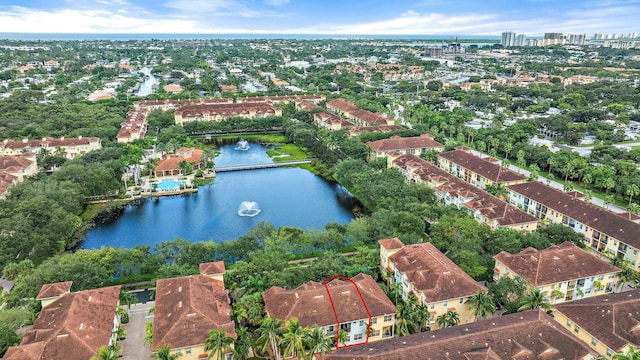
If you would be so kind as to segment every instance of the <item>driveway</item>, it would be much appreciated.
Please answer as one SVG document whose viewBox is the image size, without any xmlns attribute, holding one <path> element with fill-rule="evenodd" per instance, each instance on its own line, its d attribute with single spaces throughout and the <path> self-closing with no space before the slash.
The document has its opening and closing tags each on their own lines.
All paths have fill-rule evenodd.
<svg viewBox="0 0 640 360">
<path fill-rule="evenodd" d="M 125 340 L 119 342 L 122 347 L 122 359 L 127 360 L 151 359 L 151 351 L 150 346 L 143 343 L 143 339 L 146 335 L 145 330 L 145 322 L 153 322 L 153 315 L 148 315 L 148 311 L 156 302 L 148 302 L 143 304 L 135 304 L 129 309 L 130 319 L 129 323 L 121 325 L 125 328 L 127 336 Z"/>
</svg>

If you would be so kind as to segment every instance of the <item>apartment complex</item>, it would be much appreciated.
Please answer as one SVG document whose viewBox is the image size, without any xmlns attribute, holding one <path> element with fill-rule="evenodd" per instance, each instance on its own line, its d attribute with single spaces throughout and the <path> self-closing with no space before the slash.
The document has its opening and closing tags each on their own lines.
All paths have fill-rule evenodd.
<svg viewBox="0 0 640 360">
<path fill-rule="evenodd" d="M 71 282 L 55 284 L 48 284 L 43 286 L 37 298 L 42 301 L 42 310 L 31 328 L 25 332 L 20 345 L 8 348 L 3 360 L 87 360 L 97 353 L 102 346 L 108 346 L 116 342 L 116 332 L 120 321 L 116 311 L 119 304 L 120 285 L 76 292 L 70 292 Z"/>
<path fill-rule="evenodd" d="M 354 123 L 357 126 L 368 126 L 391 125 L 395 122 L 392 118 L 386 118 L 384 115 L 366 110 L 360 109 L 354 104 L 342 98 L 327 101 L 326 106 L 330 111 L 343 116 Z"/>
<path fill-rule="evenodd" d="M 226 104 L 194 105 L 184 106 L 176 109 L 174 113 L 175 123 L 179 125 L 184 125 L 184 123 L 196 121 L 221 121 L 233 117 L 257 118 L 282 115 L 282 109 L 275 107 L 268 103 L 244 103 Z"/>
<path fill-rule="evenodd" d="M 610 358 L 614 355 L 626 352 L 629 346 L 640 347 L 640 335 L 638 331 L 640 327 L 640 289 L 626 292 L 603 295 L 597 298 L 588 298 L 565 303 L 555 306 L 553 314 L 555 320 L 561 325 L 574 332 L 576 336 L 605 358 Z"/>
<path fill-rule="evenodd" d="M 479 222 L 484 223 L 494 229 L 504 227 L 524 231 L 532 231 L 536 229 L 539 221 L 536 217 L 496 197 L 481 189 L 466 182 L 454 175 L 414 155 L 401 155 L 397 153 L 390 153 L 388 157 L 388 167 L 395 167 L 404 175 L 408 182 L 423 183 L 435 190 L 435 195 L 446 204 L 455 206 L 468 212 Z"/>
<path fill-rule="evenodd" d="M 39 140 L 31 140 L 27 139 L 19 140 L 14 140 L 6 139 L 0 143 L 0 155 L 18 155 L 22 153 L 29 152 L 37 153 L 46 152 L 52 154 L 58 154 L 64 156 L 68 159 L 73 159 L 78 156 L 85 154 L 91 151 L 100 149 L 102 148 L 101 139 L 94 137 L 84 137 L 80 136 L 76 138 L 43 138 Z"/>
<path fill-rule="evenodd" d="M 399 290 L 405 300 L 411 295 L 428 308 L 430 316 L 427 323 L 431 329 L 439 328 L 436 322 L 437 317 L 444 314 L 448 311 L 456 311 L 462 325 L 476 320 L 472 311 L 466 303 L 469 297 L 477 292 L 487 292 L 486 288 L 474 280 L 430 243 L 425 243 L 410 245 L 405 245 L 397 238 L 379 240 L 380 248 L 380 259 L 381 273 L 386 273 L 391 283 L 400 284 Z"/>
<path fill-rule="evenodd" d="M 328 335 L 335 337 L 338 331 L 345 331 L 349 334 L 345 346 L 367 343 L 394 337 L 394 331 L 396 308 L 371 276 L 364 274 L 358 274 L 349 281 L 337 278 L 330 281 L 325 284 L 311 281 L 291 290 L 286 290 L 280 287 L 273 287 L 262 293 L 265 305 L 265 311 L 269 316 L 286 321 L 296 317 L 302 327 L 317 325 L 323 328 Z"/>
<path fill-rule="evenodd" d="M 314 121 L 316 126 L 330 130 L 336 131 L 345 128 L 349 128 L 354 126 L 355 124 L 335 114 L 328 111 L 322 111 L 324 112 L 314 113 Z"/>
<path fill-rule="evenodd" d="M 139 139 L 143 139 L 147 131 L 147 120 L 150 110 L 146 108 L 135 108 L 127 113 L 125 120 L 121 123 L 121 127 L 116 137 L 118 143 L 129 143 Z"/>
<path fill-rule="evenodd" d="M 586 246 L 601 253 L 613 254 L 630 262 L 636 270 L 640 268 L 639 250 L 640 246 L 640 224 L 584 201 L 579 197 L 573 196 L 538 182 L 525 183 L 507 186 L 510 199 L 510 203 L 537 217 L 547 223 L 560 223 L 566 225 L 584 236 Z"/>
<path fill-rule="evenodd" d="M 222 262 L 200 264 L 200 275 L 158 280 L 156 287 L 156 304 L 153 331 L 152 351 L 156 351 L 168 344 L 172 352 L 181 354 L 180 359 L 192 360 L 210 357 L 204 350 L 204 342 L 209 336 L 210 330 L 224 330 L 228 336 L 236 337 L 234 324 L 230 317 L 231 307 L 228 292 L 224 287 L 223 279 L 225 268 Z M 224 359 L 232 359 L 232 354 L 227 353 Z"/>
<path fill-rule="evenodd" d="M 594 360 L 600 356 L 576 337 L 573 333 L 555 322 L 552 317 L 540 310 L 532 310 L 480 321 L 430 332 L 424 332 L 364 346 L 339 349 L 326 356 L 325 360 L 373 360 L 406 359 L 495 360 L 520 359 L 555 359 Z"/>
<path fill-rule="evenodd" d="M 433 134 L 423 134 L 419 136 L 403 138 L 398 136 L 393 136 L 387 139 L 367 142 L 366 144 L 373 152 L 373 156 L 376 158 L 387 157 L 387 154 L 391 152 L 395 152 L 403 154 L 408 154 L 419 155 L 428 151 L 429 150 L 433 150 L 437 152 L 442 152 L 444 149 L 444 145 L 434 140 Z"/>
<path fill-rule="evenodd" d="M 570 242 L 566 242 L 559 245 L 555 245 L 543 250 L 538 250 L 530 247 L 516 254 L 510 254 L 504 250 L 493 257 L 496 261 L 494 271 L 494 280 L 498 280 L 503 277 L 520 277 L 526 281 L 531 288 L 538 288 L 552 303 L 560 303 L 582 298 L 587 298 L 613 292 L 618 281 L 617 273 L 621 270 L 603 260 L 593 256 Z"/>
<path fill-rule="evenodd" d="M 488 186 L 495 184 L 501 184 L 505 186 L 521 183 L 527 181 L 526 175 L 515 173 L 505 167 L 501 166 L 499 160 L 489 157 L 480 157 L 473 154 L 471 149 L 462 146 L 454 150 L 438 154 L 437 160 L 440 167 L 450 173 L 477 187 L 484 189 Z"/>
</svg>

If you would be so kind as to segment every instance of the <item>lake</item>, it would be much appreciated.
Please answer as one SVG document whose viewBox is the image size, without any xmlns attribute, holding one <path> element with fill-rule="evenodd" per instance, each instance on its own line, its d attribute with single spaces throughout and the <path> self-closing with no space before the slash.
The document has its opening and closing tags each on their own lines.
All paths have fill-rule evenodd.
<svg viewBox="0 0 640 360">
<path fill-rule="evenodd" d="M 272 222 L 276 227 L 293 226 L 304 229 L 323 229 L 325 224 L 335 222 L 343 224 L 352 220 L 353 197 L 339 185 L 330 183 L 306 170 L 298 168 L 272 168 L 268 169 L 219 173 L 212 184 L 200 187 L 198 193 L 187 196 L 163 197 L 157 200 L 150 198 L 138 204 L 129 206 L 121 216 L 112 222 L 97 225 L 87 233 L 81 248 L 91 249 L 108 246 L 129 248 L 139 244 L 154 245 L 165 240 L 172 240 L 178 237 L 193 241 L 210 240 L 219 242 L 238 238 L 261 221 Z M 214 159 L 216 166 L 251 164 L 272 162 L 263 146 L 250 143 L 248 151 L 236 150 L 236 144 L 221 146 L 220 155 Z M 239 205 L 245 201 L 257 202 L 262 211 L 255 217 L 238 216 Z"/>
</svg>

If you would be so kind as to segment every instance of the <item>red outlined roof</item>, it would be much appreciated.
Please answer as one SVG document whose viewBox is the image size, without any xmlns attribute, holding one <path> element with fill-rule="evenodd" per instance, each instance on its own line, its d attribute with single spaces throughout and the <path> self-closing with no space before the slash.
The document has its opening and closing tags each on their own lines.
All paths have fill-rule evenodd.
<svg viewBox="0 0 640 360">
<path fill-rule="evenodd" d="M 367 344 L 369 340 L 369 334 L 371 326 L 371 321 L 372 317 L 360 290 L 356 283 L 350 278 L 342 275 L 333 275 L 323 281 L 323 285 L 326 291 L 329 298 L 330 304 L 337 324 L 336 335 L 336 349 L 343 348 L 353 346 L 358 346 L 363 344 Z M 328 284 L 334 279 L 338 279 L 350 282 L 355 289 L 358 295 L 367 314 L 368 321 L 367 322 L 367 328 L 366 335 L 364 343 L 361 343 L 349 345 L 341 345 L 339 340 L 340 334 L 340 327 L 341 323 L 339 319 L 338 315 L 333 299 L 329 290 Z"/>
</svg>

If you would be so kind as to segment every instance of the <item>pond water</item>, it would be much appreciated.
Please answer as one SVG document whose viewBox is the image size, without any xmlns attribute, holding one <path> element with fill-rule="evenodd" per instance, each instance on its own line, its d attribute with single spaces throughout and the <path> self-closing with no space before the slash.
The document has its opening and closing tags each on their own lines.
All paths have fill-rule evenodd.
<svg viewBox="0 0 640 360">
<path fill-rule="evenodd" d="M 272 222 L 276 227 L 293 226 L 305 229 L 323 229 L 325 224 L 332 222 L 346 223 L 352 220 L 353 199 L 341 186 L 329 183 L 306 170 L 298 168 L 273 168 L 256 170 L 220 173 L 212 184 L 200 187 L 198 193 L 187 196 L 163 197 L 156 200 L 150 198 L 138 204 L 129 206 L 121 216 L 112 222 L 97 225 L 88 232 L 81 248 L 91 249 L 106 246 L 125 247 L 129 248 L 140 244 L 153 245 L 165 240 L 172 240 L 178 237 L 193 241 L 212 240 L 218 242 L 238 238 L 261 221 Z M 264 163 L 273 161 L 266 155 L 266 150 L 262 145 L 250 143 L 248 150 L 236 150 L 236 144 L 221 146 L 221 154 L 213 161 L 218 166 Z M 257 216 L 239 216 L 238 211 L 242 202 L 256 202 L 261 211 Z"/>
</svg>

